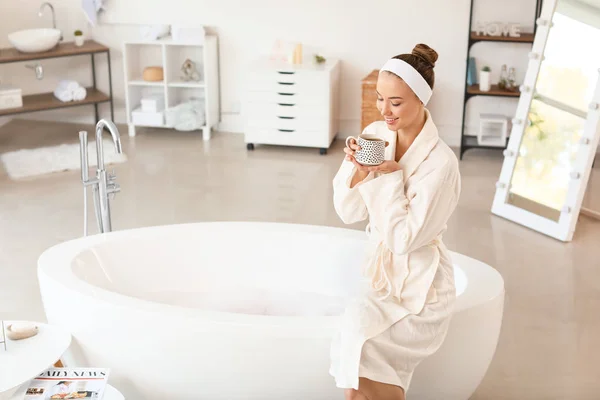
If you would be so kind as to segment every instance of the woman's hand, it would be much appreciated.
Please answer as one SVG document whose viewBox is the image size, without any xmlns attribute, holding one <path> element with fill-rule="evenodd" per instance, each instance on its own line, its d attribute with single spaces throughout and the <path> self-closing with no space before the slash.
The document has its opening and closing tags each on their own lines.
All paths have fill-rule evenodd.
<svg viewBox="0 0 600 400">
<path fill-rule="evenodd" d="M 344 149 L 345 154 L 346 153 L 345 159 L 348 161 L 354 161 L 355 162 L 354 156 L 355 152 L 361 149 L 361 147 L 359 146 L 354 138 L 350 138 L 348 146 L 347 145 Z"/>
<path fill-rule="evenodd" d="M 351 160 L 356 167 L 358 171 L 369 173 L 368 172 L 390 173 L 397 171 L 401 169 L 398 163 L 392 160 L 385 160 L 383 163 L 376 166 L 360 165 L 352 156 Z"/>
</svg>

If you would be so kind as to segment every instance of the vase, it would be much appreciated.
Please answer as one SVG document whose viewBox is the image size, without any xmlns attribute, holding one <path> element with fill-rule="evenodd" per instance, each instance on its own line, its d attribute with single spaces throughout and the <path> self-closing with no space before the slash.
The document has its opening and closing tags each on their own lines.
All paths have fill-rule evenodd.
<svg viewBox="0 0 600 400">
<path fill-rule="evenodd" d="M 484 92 L 486 92 L 490 90 L 490 72 L 488 71 L 480 71 L 480 90 Z"/>
<path fill-rule="evenodd" d="M 83 46 L 84 42 L 84 37 L 82 36 L 75 36 L 75 45 L 78 46 Z"/>
</svg>

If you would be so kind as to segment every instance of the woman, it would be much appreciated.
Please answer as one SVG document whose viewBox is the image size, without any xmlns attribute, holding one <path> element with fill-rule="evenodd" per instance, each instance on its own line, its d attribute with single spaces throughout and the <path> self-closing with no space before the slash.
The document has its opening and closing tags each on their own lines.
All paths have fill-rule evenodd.
<svg viewBox="0 0 600 400">
<path fill-rule="evenodd" d="M 437 129 L 426 106 L 432 94 L 437 53 L 426 45 L 418 44 L 410 54 L 403 54 L 388 60 L 381 70 L 377 82 L 377 107 L 385 119 L 371 124 L 362 132 L 386 139 L 386 161 L 377 166 L 362 166 L 353 157 L 359 146 L 353 141 L 344 149 L 346 156 L 333 181 L 335 210 L 344 223 L 351 224 L 369 218 L 367 258 L 363 269 L 364 281 L 363 290 L 346 308 L 340 329 L 332 343 L 330 372 L 339 388 L 344 388 L 346 399 L 369 400 L 404 400 L 415 369 L 419 363 L 438 349 L 445 338 L 455 299 L 453 267 L 447 250 L 442 241 L 442 235 L 459 199 L 461 184 L 457 158 L 452 150 L 439 139 Z"/>
</svg>

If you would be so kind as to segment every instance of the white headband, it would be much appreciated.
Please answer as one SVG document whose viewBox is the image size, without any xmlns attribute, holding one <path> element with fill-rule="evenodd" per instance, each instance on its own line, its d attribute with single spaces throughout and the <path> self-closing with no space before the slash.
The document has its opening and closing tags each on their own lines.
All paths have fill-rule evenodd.
<svg viewBox="0 0 600 400">
<path fill-rule="evenodd" d="M 380 71 L 388 71 L 395 74 L 404 80 L 422 102 L 426 106 L 432 94 L 432 90 L 420 73 L 409 64 L 402 60 L 393 58 L 388 60 L 381 69 Z"/>
</svg>

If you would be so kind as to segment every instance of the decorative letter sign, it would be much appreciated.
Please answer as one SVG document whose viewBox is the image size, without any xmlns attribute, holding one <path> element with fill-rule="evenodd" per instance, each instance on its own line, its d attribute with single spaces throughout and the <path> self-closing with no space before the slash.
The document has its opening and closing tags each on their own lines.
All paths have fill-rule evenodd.
<svg viewBox="0 0 600 400">
<path fill-rule="evenodd" d="M 520 29 L 520 24 L 516 23 L 500 23 L 495 22 L 491 23 L 475 23 L 475 33 L 479 36 L 486 36 L 497 37 L 502 36 L 519 37 L 521 36 Z"/>
</svg>

